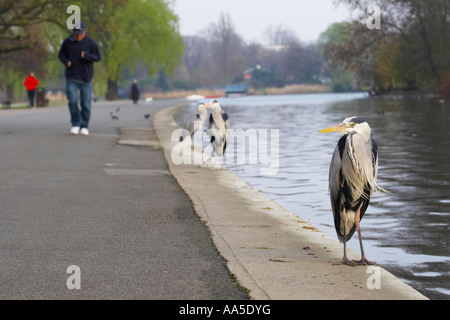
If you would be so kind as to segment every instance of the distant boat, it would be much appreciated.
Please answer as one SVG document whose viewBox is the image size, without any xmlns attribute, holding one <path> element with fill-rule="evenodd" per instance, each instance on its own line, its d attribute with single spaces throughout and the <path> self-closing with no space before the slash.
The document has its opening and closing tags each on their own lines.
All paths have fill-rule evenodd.
<svg viewBox="0 0 450 320">
<path fill-rule="evenodd" d="M 232 84 L 234 85 L 230 85 L 226 86 L 225 91 L 225 95 L 228 96 L 236 96 L 247 95 L 248 89 L 249 88 L 245 85 L 244 85 Z"/>
</svg>

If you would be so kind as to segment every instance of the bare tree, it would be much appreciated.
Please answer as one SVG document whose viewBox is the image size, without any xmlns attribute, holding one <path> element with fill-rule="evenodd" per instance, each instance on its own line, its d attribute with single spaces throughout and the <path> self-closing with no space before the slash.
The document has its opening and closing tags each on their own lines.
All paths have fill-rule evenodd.
<svg viewBox="0 0 450 320">
<path fill-rule="evenodd" d="M 283 25 L 279 25 L 276 27 L 271 27 L 267 28 L 266 33 L 266 38 L 271 45 L 287 45 L 291 43 L 295 43 L 299 41 L 294 31 L 290 29 L 289 29 Z"/>
<path fill-rule="evenodd" d="M 244 43 L 240 36 L 236 33 L 230 17 L 228 14 L 222 13 L 218 22 L 210 26 L 207 32 L 210 45 L 210 51 L 212 63 L 211 67 L 211 71 L 216 80 L 220 84 L 232 83 L 236 75 L 241 75 L 245 67 L 244 60 L 242 54 Z"/>
</svg>

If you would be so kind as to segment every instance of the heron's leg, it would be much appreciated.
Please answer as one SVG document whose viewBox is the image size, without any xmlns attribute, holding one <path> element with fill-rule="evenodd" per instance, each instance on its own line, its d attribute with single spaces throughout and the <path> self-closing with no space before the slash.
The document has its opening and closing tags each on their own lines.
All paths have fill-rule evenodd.
<svg viewBox="0 0 450 320">
<path fill-rule="evenodd" d="M 355 266 L 355 264 L 351 261 L 348 259 L 346 249 L 346 225 L 347 221 L 346 210 L 344 207 L 342 217 L 344 224 L 344 239 L 343 243 L 344 247 L 344 255 L 342 261 L 339 263 L 333 264 L 336 265 L 342 265 L 342 264 L 351 266 Z"/>
<path fill-rule="evenodd" d="M 362 241 L 360 229 L 360 208 L 358 208 L 358 209 L 355 216 L 355 222 L 357 229 L 359 242 L 360 244 L 361 255 L 361 259 L 359 261 L 357 260 L 353 260 L 356 264 L 363 265 L 376 265 L 376 263 L 369 261 L 365 256 Z"/>
<path fill-rule="evenodd" d="M 194 137 L 195 131 L 191 133 L 191 149 L 194 150 Z"/>
</svg>

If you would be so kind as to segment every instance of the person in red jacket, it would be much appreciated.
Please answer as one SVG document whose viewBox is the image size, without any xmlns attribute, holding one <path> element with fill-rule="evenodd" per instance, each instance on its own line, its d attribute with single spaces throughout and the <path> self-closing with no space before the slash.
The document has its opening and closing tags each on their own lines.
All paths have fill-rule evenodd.
<svg viewBox="0 0 450 320">
<path fill-rule="evenodd" d="M 29 103 L 29 107 L 32 108 L 34 107 L 35 93 L 36 88 L 39 84 L 39 82 L 37 78 L 35 77 L 33 72 L 30 72 L 28 76 L 25 80 L 24 82 L 24 86 L 26 86 L 27 90 Z"/>
</svg>

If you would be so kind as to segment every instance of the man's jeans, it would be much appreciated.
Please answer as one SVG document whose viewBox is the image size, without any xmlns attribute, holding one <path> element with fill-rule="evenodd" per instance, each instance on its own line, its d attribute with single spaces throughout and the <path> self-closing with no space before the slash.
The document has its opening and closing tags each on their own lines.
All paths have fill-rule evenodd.
<svg viewBox="0 0 450 320">
<path fill-rule="evenodd" d="M 91 112 L 91 82 L 85 82 L 81 80 L 78 80 L 66 78 L 66 92 L 70 114 L 72 126 L 84 128 L 88 128 Z M 78 106 L 78 102 L 80 102 L 81 110 Z"/>
</svg>

